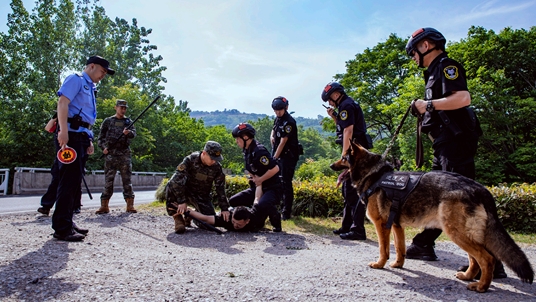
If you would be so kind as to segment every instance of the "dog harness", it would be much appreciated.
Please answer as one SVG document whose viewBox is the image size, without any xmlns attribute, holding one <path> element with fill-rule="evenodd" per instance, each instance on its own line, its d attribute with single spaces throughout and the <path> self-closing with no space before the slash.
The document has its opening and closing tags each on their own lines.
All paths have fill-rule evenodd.
<svg viewBox="0 0 536 302">
<path fill-rule="evenodd" d="M 389 172 L 382 175 L 380 179 L 367 189 L 360 199 L 366 206 L 368 203 L 368 198 L 375 193 L 377 189 L 382 189 L 386 194 L 388 199 L 392 201 L 389 217 L 385 228 L 390 229 L 394 221 L 399 224 L 400 212 L 402 207 L 410 193 L 412 192 L 419 183 L 424 173 L 422 172 Z"/>
</svg>

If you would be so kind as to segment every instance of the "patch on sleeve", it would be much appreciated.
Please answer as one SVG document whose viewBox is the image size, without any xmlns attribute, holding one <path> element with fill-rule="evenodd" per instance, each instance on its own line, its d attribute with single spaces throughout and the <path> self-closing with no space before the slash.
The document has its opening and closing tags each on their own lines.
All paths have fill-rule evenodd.
<svg viewBox="0 0 536 302">
<path fill-rule="evenodd" d="M 268 165 L 270 161 L 269 160 L 267 157 L 268 156 L 263 156 L 260 158 L 260 162 L 264 165 Z"/>
<path fill-rule="evenodd" d="M 177 170 L 182 172 L 183 171 L 187 168 L 186 167 L 184 164 L 181 164 L 177 166 Z"/>
<path fill-rule="evenodd" d="M 455 66 L 452 65 L 445 67 L 443 71 L 444 71 L 445 77 L 450 80 L 455 80 L 458 76 L 458 68 Z"/>
<path fill-rule="evenodd" d="M 343 120 L 343 121 L 347 119 L 348 118 L 348 114 L 346 110 L 342 110 L 344 111 L 341 111 L 339 115 L 341 120 Z"/>
<path fill-rule="evenodd" d="M 290 125 L 286 125 L 284 129 L 286 133 L 290 133 L 292 130 L 292 126 Z"/>
</svg>

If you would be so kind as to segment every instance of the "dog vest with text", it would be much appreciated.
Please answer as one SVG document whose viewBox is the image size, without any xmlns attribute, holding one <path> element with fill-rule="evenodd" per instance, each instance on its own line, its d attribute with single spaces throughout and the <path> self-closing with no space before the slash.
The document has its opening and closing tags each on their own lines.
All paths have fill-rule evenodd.
<svg viewBox="0 0 536 302">
<path fill-rule="evenodd" d="M 399 222 L 400 212 L 402 207 L 410 193 L 412 192 L 419 183 L 421 178 L 425 174 L 422 172 L 390 172 L 382 175 L 382 177 L 370 187 L 365 193 L 363 198 L 366 205 L 368 202 L 368 198 L 379 188 L 383 189 L 388 199 L 392 201 L 389 217 L 385 228 L 391 228 L 393 221 Z"/>
</svg>

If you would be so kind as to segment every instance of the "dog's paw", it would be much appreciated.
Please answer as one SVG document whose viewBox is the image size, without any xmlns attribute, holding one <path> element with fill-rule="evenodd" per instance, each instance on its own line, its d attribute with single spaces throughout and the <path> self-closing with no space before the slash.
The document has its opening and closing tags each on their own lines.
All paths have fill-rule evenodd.
<svg viewBox="0 0 536 302">
<path fill-rule="evenodd" d="M 390 267 L 395 268 L 402 268 L 404 263 L 402 260 L 402 262 L 400 261 L 394 261 L 390 263 Z"/>
<path fill-rule="evenodd" d="M 377 262 L 370 262 L 368 265 L 372 268 L 378 269 L 382 269 L 384 265 L 381 265 Z"/>
<path fill-rule="evenodd" d="M 485 286 L 482 282 L 472 282 L 474 283 L 470 283 L 467 285 L 467 289 L 474 291 L 479 292 L 481 293 L 486 292 L 489 287 L 489 285 Z"/>
<path fill-rule="evenodd" d="M 474 279 L 469 277 L 468 276 L 465 272 L 464 272 L 457 272 L 456 274 L 456 278 L 461 279 L 459 280 L 469 281 Z"/>
</svg>

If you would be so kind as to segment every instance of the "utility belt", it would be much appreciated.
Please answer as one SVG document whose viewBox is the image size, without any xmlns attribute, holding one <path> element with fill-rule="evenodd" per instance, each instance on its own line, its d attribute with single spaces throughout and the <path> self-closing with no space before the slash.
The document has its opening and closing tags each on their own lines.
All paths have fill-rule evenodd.
<svg viewBox="0 0 536 302">
<path fill-rule="evenodd" d="M 71 128 L 75 130 L 76 130 L 80 127 L 83 127 L 90 130 L 92 129 L 92 125 L 89 123 L 85 122 L 73 117 L 74 118 L 69 118 L 68 117 L 67 122 L 71 124 Z"/>
</svg>

